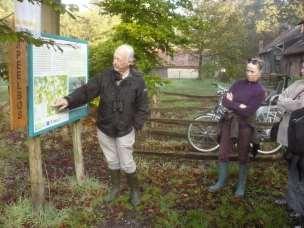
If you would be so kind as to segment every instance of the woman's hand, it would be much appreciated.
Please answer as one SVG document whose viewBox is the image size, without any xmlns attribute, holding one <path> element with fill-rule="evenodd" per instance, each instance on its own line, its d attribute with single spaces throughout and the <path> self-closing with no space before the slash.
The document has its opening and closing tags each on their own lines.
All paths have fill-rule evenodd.
<svg viewBox="0 0 304 228">
<path fill-rule="evenodd" d="M 242 109 L 244 109 L 248 107 L 244 104 L 241 104 L 238 106 Z"/>
<path fill-rule="evenodd" d="M 233 94 L 230 92 L 226 94 L 226 99 L 230 101 L 233 101 Z"/>
</svg>

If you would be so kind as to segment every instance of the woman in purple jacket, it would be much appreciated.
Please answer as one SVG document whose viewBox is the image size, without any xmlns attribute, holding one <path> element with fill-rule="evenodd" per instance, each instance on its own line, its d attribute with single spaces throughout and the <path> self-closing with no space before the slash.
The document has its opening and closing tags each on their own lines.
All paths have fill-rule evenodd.
<svg viewBox="0 0 304 228">
<path fill-rule="evenodd" d="M 245 192 L 247 175 L 248 171 L 249 151 L 250 142 L 253 134 L 253 130 L 248 121 L 254 117 L 256 111 L 265 99 L 265 91 L 262 85 L 258 81 L 261 76 L 262 61 L 256 57 L 248 60 L 246 71 L 246 79 L 235 82 L 230 89 L 223 100 L 223 104 L 228 110 L 223 121 L 220 136 L 219 161 L 219 174 L 218 181 L 213 185 L 209 187 L 209 192 L 216 192 L 224 187 L 228 174 L 228 168 L 229 156 L 233 151 L 234 142 L 238 144 L 237 145 L 239 156 L 239 179 L 235 194 L 236 197 L 243 197 Z M 231 121 L 236 121 L 237 125 L 236 124 Z"/>
</svg>

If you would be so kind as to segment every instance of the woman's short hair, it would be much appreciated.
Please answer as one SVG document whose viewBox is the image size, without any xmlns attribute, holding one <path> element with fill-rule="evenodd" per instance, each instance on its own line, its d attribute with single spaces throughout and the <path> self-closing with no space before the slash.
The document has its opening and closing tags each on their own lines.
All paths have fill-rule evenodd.
<svg viewBox="0 0 304 228">
<path fill-rule="evenodd" d="M 248 63 L 252 63 L 253 65 L 257 65 L 259 70 L 261 71 L 264 65 L 264 62 L 261 58 L 257 57 L 252 57 L 254 58 L 249 58 L 247 62 Z"/>
</svg>

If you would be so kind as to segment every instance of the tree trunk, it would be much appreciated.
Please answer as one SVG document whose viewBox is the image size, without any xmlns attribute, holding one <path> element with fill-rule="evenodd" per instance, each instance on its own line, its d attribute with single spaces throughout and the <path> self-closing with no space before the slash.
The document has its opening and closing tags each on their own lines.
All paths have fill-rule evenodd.
<svg viewBox="0 0 304 228">
<path fill-rule="evenodd" d="M 198 75 L 199 73 L 198 78 L 199 80 L 203 80 L 203 69 L 202 68 L 203 62 L 202 57 L 203 59 L 202 51 L 200 51 L 199 54 L 199 64 Z"/>
</svg>

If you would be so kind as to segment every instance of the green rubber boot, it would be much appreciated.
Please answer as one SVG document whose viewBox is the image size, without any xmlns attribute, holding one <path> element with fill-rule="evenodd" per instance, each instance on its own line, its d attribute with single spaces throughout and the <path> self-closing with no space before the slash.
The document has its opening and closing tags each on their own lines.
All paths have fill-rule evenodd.
<svg viewBox="0 0 304 228">
<path fill-rule="evenodd" d="M 228 162 L 219 162 L 219 174 L 218 181 L 213 185 L 208 188 L 209 192 L 216 192 L 223 188 L 226 182 L 228 174 Z"/>
<path fill-rule="evenodd" d="M 113 170 L 109 169 L 108 172 L 109 172 L 110 180 L 110 185 L 108 193 L 106 197 L 105 198 L 105 202 L 109 203 L 113 201 L 114 201 L 120 190 L 120 170 Z"/>
<path fill-rule="evenodd" d="M 235 197 L 242 198 L 244 197 L 246 186 L 248 171 L 248 165 L 246 164 L 240 164 L 239 167 L 239 178 L 235 194 Z"/>
<path fill-rule="evenodd" d="M 139 188 L 138 179 L 135 171 L 134 173 L 128 174 L 126 174 L 127 178 L 127 182 L 129 187 L 130 187 L 130 200 L 131 204 L 135 207 L 139 205 L 140 203 L 140 197 Z"/>
</svg>

